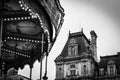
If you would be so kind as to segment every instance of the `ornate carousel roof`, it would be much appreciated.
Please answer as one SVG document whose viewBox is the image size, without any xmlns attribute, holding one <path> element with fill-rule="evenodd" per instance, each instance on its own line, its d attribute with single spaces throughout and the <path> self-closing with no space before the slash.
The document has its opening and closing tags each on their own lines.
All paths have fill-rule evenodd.
<svg viewBox="0 0 120 80">
<path fill-rule="evenodd" d="M 61 6 L 59 2 L 59 0 L 1 0 L 0 9 L 0 14 L 1 20 L 0 18 L 1 24 L 1 53 L 0 57 L 1 62 L 4 62 L 6 69 L 8 68 L 14 67 L 15 69 L 22 68 L 27 64 L 31 66 L 32 66 L 35 61 L 38 60 L 42 59 L 42 57 L 46 54 L 44 53 L 49 53 L 49 52 L 52 47 L 52 45 L 56 39 L 57 36 L 59 32 L 63 22 L 64 13 L 64 9 Z"/>
</svg>

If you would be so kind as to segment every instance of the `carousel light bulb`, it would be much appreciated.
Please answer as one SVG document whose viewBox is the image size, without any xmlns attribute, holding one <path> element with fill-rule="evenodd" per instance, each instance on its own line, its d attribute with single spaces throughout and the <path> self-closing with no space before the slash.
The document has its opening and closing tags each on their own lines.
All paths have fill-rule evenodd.
<svg viewBox="0 0 120 80">
<path fill-rule="evenodd" d="M 19 1 L 20 4 L 23 2 Z"/>
<path fill-rule="evenodd" d="M 29 14 L 32 16 L 32 13 Z"/>
<path fill-rule="evenodd" d="M 22 7 L 23 10 L 26 8 Z"/>
<path fill-rule="evenodd" d="M 25 8 L 25 11 L 27 11 L 27 8 Z"/>
<path fill-rule="evenodd" d="M 6 38 L 9 39 L 9 37 Z"/>
<path fill-rule="evenodd" d="M 39 16 L 38 18 L 40 21 L 41 23 L 41 18 Z"/>
<path fill-rule="evenodd" d="M 34 18 L 33 14 L 32 17 L 31 15 L 32 19 Z"/>
<path fill-rule="evenodd" d="M 31 12 L 31 9 L 29 9 L 29 12 Z"/>
<path fill-rule="evenodd" d="M 20 20 L 19 16 L 18 19 L 19 20 Z"/>
<path fill-rule="evenodd" d="M 19 40 L 19 38 L 16 39 Z"/>
<path fill-rule="evenodd" d="M 6 18 L 3 20 L 6 21 Z"/>
<path fill-rule="evenodd" d="M 10 52 L 10 50 L 7 51 Z"/>
<path fill-rule="evenodd" d="M 27 11 L 28 9 L 28 7 L 26 6 Z"/>
<path fill-rule="evenodd" d="M 27 17 L 24 18 L 27 19 Z"/>
<path fill-rule="evenodd" d="M 24 5 L 20 4 L 21 7 Z"/>
<path fill-rule="evenodd" d="M 30 19 L 30 17 L 27 18 Z"/>
<path fill-rule="evenodd" d="M 25 40 L 28 41 L 28 39 Z"/>
<path fill-rule="evenodd" d="M 34 14 L 34 18 L 37 18 L 36 14 L 35 16 Z"/>
<path fill-rule="evenodd" d="M 9 21 L 11 19 L 8 18 L 7 20 Z"/>
<path fill-rule="evenodd" d="M 21 17 L 22 20 L 25 18 Z"/>
<path fill-rule="evenodd" d="M 14 18 L 15 21 L 17 18 Z"/>
<path fill-rule="evenodd" d="M 35 13 L 37 14 L 35 15 L 39 17 L 39 14 Z"/>
<path fill-rule="evenodd" d="M 34 40 L 31 41 L 34 42 Z"/>
<path fill-rule="evenodd" d="M 40 26 L 43 27 L 43 25 Z"/>
<path fill-rule="evenodd" d="M 10 19 L 13 20 L 13 18 Z"/>
</svg>

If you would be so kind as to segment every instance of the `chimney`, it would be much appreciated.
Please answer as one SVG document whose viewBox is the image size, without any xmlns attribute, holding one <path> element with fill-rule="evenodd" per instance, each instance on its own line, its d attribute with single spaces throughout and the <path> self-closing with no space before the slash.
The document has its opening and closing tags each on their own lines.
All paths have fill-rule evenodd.
<svg viewBox="0 0 120 80">
<path fill-rule="evenodd" d="M 91 44 L 95 44 L 96 46 L 97 35 L 93 29 L 90 33 L 91 35 Z"/>
<path fill-rule="evenodd" d="M 90 33 L 91 35 L 91 48 L 92 54 L 96 62 L 97 60 L 98 62 L 97 55 L 97 35 L 93 29 Z"/>
</svg>

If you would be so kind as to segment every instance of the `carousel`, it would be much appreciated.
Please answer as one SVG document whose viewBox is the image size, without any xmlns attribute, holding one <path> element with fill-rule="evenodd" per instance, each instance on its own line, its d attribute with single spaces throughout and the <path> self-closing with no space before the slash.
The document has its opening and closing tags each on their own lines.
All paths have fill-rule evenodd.
<svg viewBox="0 0 120 80">
<path fill-rule="evenodd" d="M 59 0 L 0 0 L 0 34 L 0 42 L 1 40 L 0 49 L 0 80 L 13 80 L 9 75 L 12 70 L 15 74 L 19 68 L 23 69 L 25 65 L 29 65 L 30 69 L 30 75 L 29 80 L 31 80 L 33 64 L 37 59 L 40 63 L 40 80 L 43 78 L 45 80 L 47 80 L 47 58 L 52 47 L 54 43 L 55 42 L 61 28 L 64 20 L 63 18 L 64 16 L 64 10 L 61 6 Z M 46 68 L 44 78 L 42 75 L 42 62 L 43 58 L 46 58 Z M 21 79 L 17 78 L 15 80 L 23 80 Z"/>
</svg>

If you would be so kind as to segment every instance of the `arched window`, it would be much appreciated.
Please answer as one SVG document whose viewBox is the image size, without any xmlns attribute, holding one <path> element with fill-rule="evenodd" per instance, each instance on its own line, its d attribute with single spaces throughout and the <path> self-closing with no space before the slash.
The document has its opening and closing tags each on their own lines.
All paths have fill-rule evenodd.
<svg viewBox="0 0 120 80">
<path fill-rule="evenodd" d="M 83 65 L 83 73 L 86 74 L 87 73 L 87 69 L 86 65 Z"/>
<path fill-rule="evenodd" d="M 74 76 L 77 75 L 76 72 L 76 67 L 73 63 L 71 66 L 70 64 L 70 76 Z"/>
<path fill-rule="evenodd" d="M 76 70 L 70 70 L 70 72 L 71 76 L 75 76 L 76 74 Z"/>
<path fill-rule="evenodd" d="M 113 60 L 109 60 L 111 61 L 108 61 L 107 70 L 108 70 L 108 74 L 111 75 L 115 75 L 116 71 L 116 69 L 115 62 Z"/>
<path fill-rule="evenodd" d="M 104 75 L 104 68 L 101 68 L 99 71 L 99 73 L 101 76 Z"/>
<path fill-rule="evenodd" d="M 110 66 L 110 74 L 112 75 L 114 72 L 114 70 L 113 66 Z"/>
</svg>

